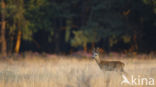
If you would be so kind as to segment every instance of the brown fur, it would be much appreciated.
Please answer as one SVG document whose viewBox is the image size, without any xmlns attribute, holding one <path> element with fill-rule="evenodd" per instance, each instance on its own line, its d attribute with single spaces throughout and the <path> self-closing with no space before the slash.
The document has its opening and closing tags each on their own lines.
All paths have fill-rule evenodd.
<svg viewBox="0 0 156 87">
<path fill-rule="evenodd" d="M 119 61 L 100 61 L 98 64 L 101 69 L 105 71 L 111 71 L 124 72 L 124 68 L 125 64 Z"/>
<path fill-rule="evenodd" d="M 93 50 L 93 54 L 92 58 L 94 58 L 99 66 L 101 70 L 102 69 L 104 71 L 111 71 L 124 72 L 124 68 L 125 64 L 123 62 L 119 61 L 107 61 L 101 60 L 98 53 L 94 51 Z"/>
</svg>

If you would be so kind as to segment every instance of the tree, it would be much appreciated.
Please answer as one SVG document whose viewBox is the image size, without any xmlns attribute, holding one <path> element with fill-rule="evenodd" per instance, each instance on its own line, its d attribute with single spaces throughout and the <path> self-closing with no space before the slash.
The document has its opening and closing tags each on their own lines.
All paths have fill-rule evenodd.
<svg viewBox="0 0 156 87">
<path fill-rule="evenodd" d="M 21 43 L 21 39 L 30 40 L 31 40 L 32 31 L 29 27 L 29 22 L 25 17 L 25 15 L 26 11 L 25 13 L 26 8 L 25 7 L 24 0 L 8 0 L 7 3 L 7 13 L 8 25 L 9 33 L 11 36 L 9 37 L 13 39 L 10 39 L 12 44 L 9 45 L 11 45 L 14 43 L 11 41 L 16 40 L 15 45 L 14 52 L 19 53 Z M 14 36 L 15 38 L 15 39 L 13 38 Z M 12 48 L 13 47 L 9 48 L 12 49 Z"/>
<path fill-rule="evenodd" d="M 5 14 L 6 10 L 6 5 L 4 0 L 1 0 L 1 10 L 2 8 L 1 13 L 1 48 L 2 56 L 7 56 L 7 45 L 5 36 L 6 34 L 5 35 L 6 27 L 6 18 L 5 20 L 6 12 Z"/>
<path fill-rule="evenodd" d="M 87 44 L 88 43 L 93 43 L 98 42 L 101 40 L 105 40 L 109 39 L 108 42 L 110 47 L 117 43 L 118 40 L 123 39 L 121 38 L 123 35 L 127 35 L 129 33 L 129 29 L 128 26 L 124 26 L 126 25 L 125 19 L 122 13 L 124 6 L 126 2 L 122 0 L 117 1 L 115 0 L 110 0 L 112 1 L 106 0 L 107 1 L 95 0 L 92 1 L 86 2 L 85 1 L 81 3 L 81 9 L 79 13 L 85 14 L 83 15 L 79 14 L 79 16 L 86 16 L 79 19 L 82 20 L 79 30 L 75 30 L 73 34 L 76 36 L 71 40 L 71 44 L 75 44 L 77 43 L 77 45 L 82 46 L 84 46 L 84 44 L 80 44 L 80 43 L 85 42 L 86 46 Z M 81 35 L 77 35 L 79 34 L 80 31 L 81 33 Z M 85 40 L 83 39 L 86 38 Z M 85 22 L 84 20 L 85 18 Z M 74 46 L 76 45 L 72 45 Z M 126 34 L 123 34 L 124 33 Z M 114 40 L 111 40 L 112 39 Z"/>
</svg>

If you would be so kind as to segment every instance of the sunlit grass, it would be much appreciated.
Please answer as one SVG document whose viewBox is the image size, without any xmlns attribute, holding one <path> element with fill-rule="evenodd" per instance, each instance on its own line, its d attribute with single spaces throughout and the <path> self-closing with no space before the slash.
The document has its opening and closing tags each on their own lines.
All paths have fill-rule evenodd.
<svg viewBox="0 0 156 87">
<path fill-rule="evenodd" d="M 83 58 L 81 59 L 76 59 L 75 57 L 59 56 L 49 56 L 46 58 L 42 58 L 42 55 L 40 58 L 33 56 L 34 57 L 27 56 L 27 58 L 14 60 L 10 59 L 6 61 L 0 61 L 0 87 L 107 87 L 105 86 L 114 87 L 149 87 L 145 85 L 141 86 L 131 86 L 126 84 L 122 85 L 120 83 L 122 79 L 120 73 L 114 72 L 102 72 L 94 60 L 90 59 Z M 145 77 L 151 77 L 155 79 L 156 79 L 156 59 L 150 59 L 150 60 L 138 58 L 139 57 L 134 57 L 126 59 L 117 58 L 113 57 L 109 57 L 108 60 L 120 60 L 125 63 L 125 71 L 129 74 L 126 76 L 130 79 L 131 74 L 132 75 L 137 76 L 139 75 Z M 156 87 L 156 82 L 155 85 L 150 87 Z M 107 81 L 108 77 L 111 80 Z"/>
</svg>

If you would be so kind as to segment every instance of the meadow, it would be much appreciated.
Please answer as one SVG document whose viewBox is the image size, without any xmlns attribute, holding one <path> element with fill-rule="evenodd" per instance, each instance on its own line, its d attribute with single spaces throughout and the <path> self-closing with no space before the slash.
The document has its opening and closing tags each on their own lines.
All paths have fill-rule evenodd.
<svg viewBox="0 0 156 87">
<path fill-rule="evenodd" d="M 125 68 L 124 68 L 127 73 L 126 76 L 130 82 L 132 74 L 137 81 L 135 82 L 138 84 L 122 84 L 121 86 L 121 82 L 123 79 L 120 73 L 108 71 L 106 72 L 101 71 L 97 64 L 93 59 L 89 58 L 79 58 L 71 56 L 59 56 L 55 55 L 43 56 L 33 56 L 29 55 L 24 58 L 14 59 L 1 60 L 0 63 L 0 87 L 156 87 L 156 82 L 154 82 L 154 85 L 151 85 L 147 84 L 147 86 L 145 81 L 143 85 L 142 84 L 138 82 L 143 78 L 147 78 L 148 81 L 150 81 L 149 77 L 150 78 L 154 78 L 152 79 L 156 80 L 156 57 L 150 58 L 150 56 L 143 55 L 139 56 L 135 56 L 126 58 L 120 58 L 113 56 L 107 57 L 103 57 L 107 60 L 113 61 L 114 60 L 119 60 L 125 63 Z M 106 79 L 110 79 L 109 81 Z"/>
</svg>

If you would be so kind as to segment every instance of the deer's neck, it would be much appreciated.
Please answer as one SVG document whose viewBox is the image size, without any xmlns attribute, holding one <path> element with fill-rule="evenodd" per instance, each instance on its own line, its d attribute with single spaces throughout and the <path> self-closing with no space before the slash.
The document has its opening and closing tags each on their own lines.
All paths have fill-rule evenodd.
<svg viewBox="0 0 156 87">
<path fill-rule="evenodd" d="M 98 57 L 94 59 L 97 61 L 95 62 L 100 63 L 101 61 L 102 60 Z"/>
</svg>

